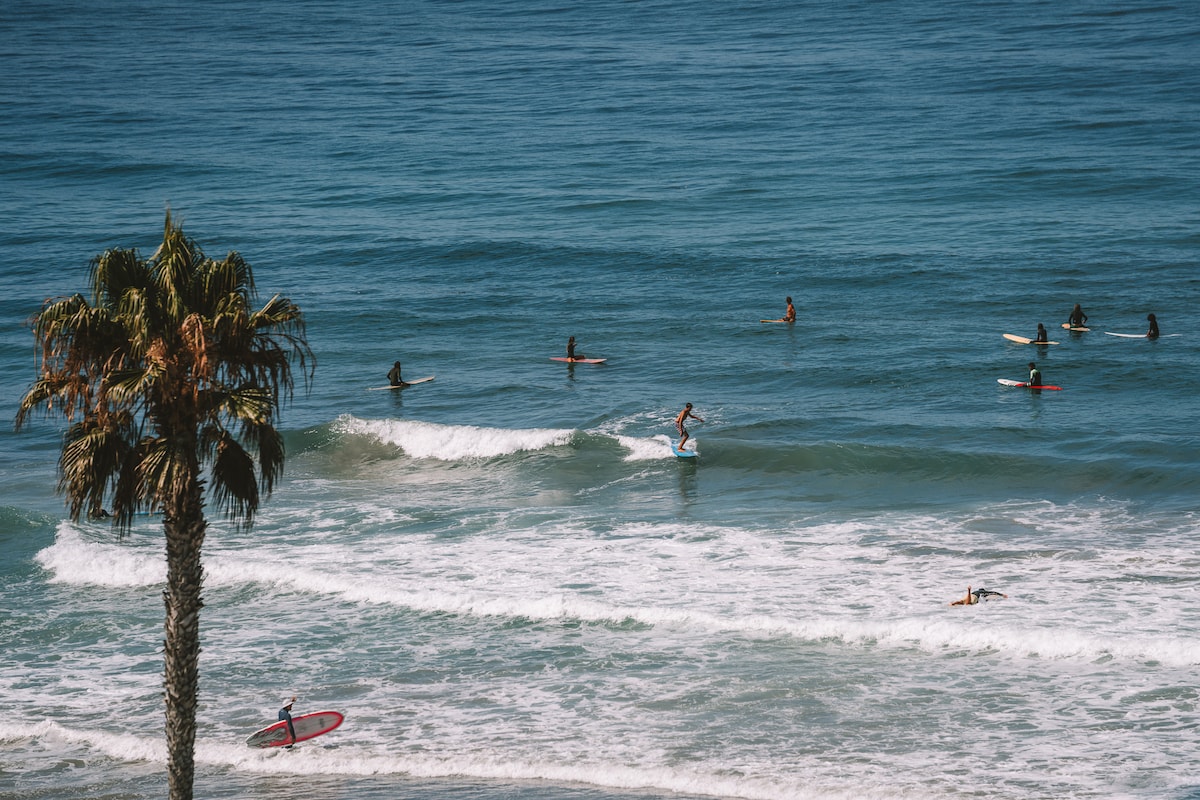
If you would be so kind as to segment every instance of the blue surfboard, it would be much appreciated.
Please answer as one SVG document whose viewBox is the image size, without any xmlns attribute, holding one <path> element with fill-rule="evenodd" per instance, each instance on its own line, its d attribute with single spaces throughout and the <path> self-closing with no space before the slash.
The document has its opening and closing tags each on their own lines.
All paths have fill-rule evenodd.
<svg viewBox="0 0 1200 800">
<path fill-rule="evenodd" d="M 678 449 L 677 444 L 672 440 L 671 445 L 672 452 L 678 457 L 683 458 L 694 458 L 699 456 L 695 449 L 687 450 L 682 450 Z"/>
</svg>

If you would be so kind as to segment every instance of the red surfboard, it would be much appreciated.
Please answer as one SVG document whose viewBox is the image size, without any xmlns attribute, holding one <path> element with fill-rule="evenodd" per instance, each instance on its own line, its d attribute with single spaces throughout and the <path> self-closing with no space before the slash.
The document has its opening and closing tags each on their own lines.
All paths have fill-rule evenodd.
<svg viewBox="0 0 1200 800">
<path fill-rule="evenodd" d="M 565 357 L 551 357 L 551 360 L 570 363 L 595 364 L 605 363 L 606 359 L 602 358 L 579 358 L 569 359 Z"/>
<path fill-rule="evenodd" d="M 341 713 L 334 711 L 322 711 L 309 714 L 295 716 L 292 720 L 296 736 L 293 741 L 288 732 L 286 720 L 277 722 L 254 733 L 247 740 L 247 745 L 254 748 L 263 748 L 284 746 L 308 740 L 334 730 L 342 724 L 344 717 Z"/>
<path fill-rule="evenodd" d="M 1005 386 L 1026 388 L 1042 390 L 1062 390 L 1062 387 L 1051 385 L 1031 385 L 1024 382 L 1020 382 L 1008 379 L 998 379 L 998 383 Z"/>
</svg>

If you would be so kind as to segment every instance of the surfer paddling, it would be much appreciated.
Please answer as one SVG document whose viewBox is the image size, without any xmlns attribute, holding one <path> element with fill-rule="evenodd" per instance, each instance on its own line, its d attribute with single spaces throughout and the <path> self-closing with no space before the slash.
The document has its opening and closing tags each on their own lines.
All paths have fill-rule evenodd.
<svg viewBox="0 0 1200 800">
<path fill-rule="evenodd" d="M 966 594 L 963 598 L 950 603 L 950 606 L 973 605 L 991 598 L 1007 598 L 1007 595 L 1002 593 L 985 589 L 974 590 L 968 585 Z"/>
<path fill-rule="evenodd" d="M 685 450 L 684 446 L 690 435 L 684 424 L 687 419 L 691 418 L 704 423 L 703 419 L 692 413 L 693 404 L 688 402 L 675 419 L 675 424 L 678 432 L 681 437 L 677 448 L 681 453 Z"/>
</svg>

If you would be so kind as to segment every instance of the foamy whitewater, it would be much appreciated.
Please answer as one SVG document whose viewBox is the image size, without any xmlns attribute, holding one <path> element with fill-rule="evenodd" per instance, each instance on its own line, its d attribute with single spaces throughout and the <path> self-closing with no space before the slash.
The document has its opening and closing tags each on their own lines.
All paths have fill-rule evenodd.
<svg viewBox="0 0 1200 800">
<path fill-rule="evenodd" d="M 317 370 L 283 411 L 286 475 L 248 532 L 212 516 L 206 545 L 196 792 L 197 798 L 401 800 L 966 800 L 1200 800 L 1200 516 L 1200 320 L 1199 26 L 1190 5 L 1084 2 L 717 5 L 669 0 L 617 4 L 477 3 L 51 4 L 17 0 L 0 8 L 0 220 L 0 399 L 11 415 L 37 375 L 29 318 L 46 298 L 85 289 L 88 260 L 112 245 L 154 252 L 167 204 L 210 256 L 236 249 L 253 265 L 261 295 L 287 295 L 305 310 Z M 147 514 L 122 538 L 105 523 L 71 522 L 54 488 L 63 421 L 38 418 L 19 433 L 0 426 L 0 800 L 166 796 L 161 653 L 165 559 L 160 518 Z M 294 693 L 297 713 L 340 710 L 345 724 L 290 751 L 253 751 L 244 744 Z M 697 459 L 673 456 L 674 418 L 688 401 L 702 420 L 688 422 Z M 996 382 L 1027 377 L 1030 360 L 1059 391 L 1032 392 Z M 376 391 L 397 358 L 407 378 L 436 377 L 403 390 Z M 599 365 L 557 363 L 571 335 Z M 1001 337 L 1031 336 L 1041 322 L 1059 344 L 1033 348 Z M 1087 333 L 1059 328 L 1076 302 L 1090 315 Z M 1008 596 L 954 607 L 970 587 Z M 1165 334 L 1159 340 L 1104 335 L 1144 333 L 1152 312 Z M 780 316 L 790 295 L 799 312 L 796 324 L 761 323 Z"/>
</svg>

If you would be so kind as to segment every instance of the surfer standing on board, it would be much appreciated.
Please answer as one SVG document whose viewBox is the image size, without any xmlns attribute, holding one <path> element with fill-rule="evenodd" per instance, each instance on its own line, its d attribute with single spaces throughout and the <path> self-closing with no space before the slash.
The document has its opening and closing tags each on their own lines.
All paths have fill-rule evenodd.
<svg viewBox="0 0 1200 800">
<path fill-rule="evenodd" d="M 568 361 L 580 360 L 586 358 L 585 354 L 575 352 L 576 343 L 575 341 L 575 337 L 571 336 L 568 340 L 567 347 L 567 357 Z"/>
<path fill-rule="evenodd" d="M 968 586 L 966 594 L 964 598 L 950 603 L 951 606 L 968 605 L 978 604 L 982 600 L 986 600 L 992 597 L 1007 598 L 1007 595 L 999 592 L 983 589 L 972 591 L 971 586 Z"/>
<path fill-rule="evenodd" d="M 1159 329 L 1155 314 L 1151 313 L 1146 317 L 1149 322 L 1149 329 L 1146 336 L 1151 339 L 1155 339 L 1160 336 Z"/>
<path fill-rule="evenodd" d="M 296 736 L 291 714 L 290 712 L 293 705 L 297 698 L 294 696 L 286 700 L 278 715 L 278 721 L 286 721 L 290 740 L 293 744 L 296 740 Z M 286 746 L 291 749 L 292 744 Z M 399 366 L 399 362 L 397 362 L 397 370 Z"/>
<path fill-rule="evenodd" d="M 681 437 L 677 449 L 682 452 L 685 444 L 689 437 L 689 433 L 684 424 L 685 420 L 689 417 L 703 423 L 703 419 L 692 413 L 692 403 L 688 402 L 683 410 L 676 416 L 675 423 L 677 430 Z"/>
<path fill-rule="evenodd" d="M 797 315 L 791 296 L 786 297 L 787 309 L 783 318 L 783 322 L 794 323 Z"/>
<path fill-rule="evenodd" d="M 387 375 L 390 385 L 394 387 L 403 385 L 401 374 L 401 361 L 395 361 L 394 365 Z"/>
</svg>

